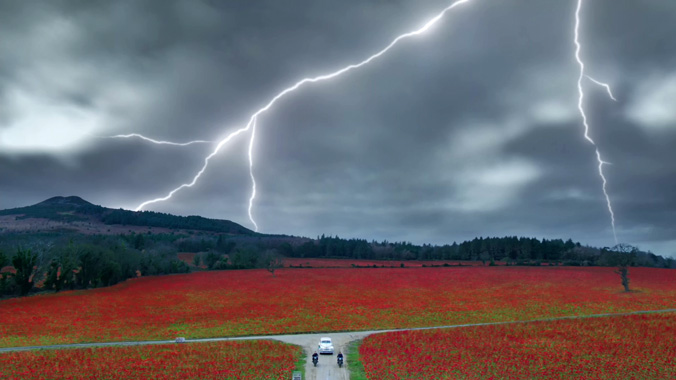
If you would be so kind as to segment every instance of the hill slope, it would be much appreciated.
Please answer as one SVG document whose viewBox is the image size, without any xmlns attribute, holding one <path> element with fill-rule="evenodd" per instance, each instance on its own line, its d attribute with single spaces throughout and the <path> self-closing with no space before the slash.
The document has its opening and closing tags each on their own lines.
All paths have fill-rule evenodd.
<svg viewBox="0 0 676 380">
<path fill-rule="evenodd" d="M 94 224 L 165 228 L 173 230 L 192 230 L 239 235 L 255 235 L 256 233 L 234 222 L 227 220 L 210 219 L 198 216 L 179 216 L 149 211 L 134 211 L 108 208 L 93 204 L 77 196 L 57 196 L 31 206 L 10 209 L 0 210 L 0 217 L 5 216 L 5 223 L 1 223 L 5 231 L 12 231 L 12 221 L 24 221 L 28 223 L 14 223 L 15 226 L 24 225 L 21 229 L 25 230 L 25 224 L 40 225 L 49 225 L 44 221 L 58 222 L 61 227 L 68 227 L 71 223 L 75 226 L 84 222 L 90 226 Z M 37 220 L 43 223 L 30 223 L 30 220 Z"/>
</svg>

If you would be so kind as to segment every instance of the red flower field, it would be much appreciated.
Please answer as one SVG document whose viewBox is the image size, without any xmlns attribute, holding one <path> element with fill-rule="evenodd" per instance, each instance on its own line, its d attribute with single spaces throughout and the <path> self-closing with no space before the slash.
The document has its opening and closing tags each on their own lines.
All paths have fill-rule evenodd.
<svg viewBox="0 0 676 380">
<path fill-rule="evenodd" d="M 359 349 L 361 360 L 369 379 L 591 379 L 643 379 L 648 380 L 676 378 L 676 313 L 612 317 L 449 329 L 390 333 L 373 335 L 366 338 Z"/>
<path fill-rule="evenodd" d="M 163 339 L 172 339 L 178 336 L 190 338 L 327 331 L 360 330 L 447 325 L 480 322 L 524 320 L 546 317 L 672 308 L 676 306 L 676 270 L 632 268 L 630 274 L 632 287 L 636 292 L 624 293 L 613 268 L 547 267 L 447 267 L 449 268 L 279 269 L 274 276 L 264 270 L 219 271 L 133 279 L 109 288 L 40 295 L 0 301 L 0 347 L 63 343 Z"/>
<path fill-rule="evenodd" d="M 207 343 L 95 348 L 83 349 L 48 350 L 0 354 L 0 379 L 30 380 L 35 379 L 105 379 L 109 380 L 124 379 L 257 379 L 290 379 L 293 370 L 302 353 L 301 347 L 265 340 L 259 341 L 240 341 Z"/>
</svg>

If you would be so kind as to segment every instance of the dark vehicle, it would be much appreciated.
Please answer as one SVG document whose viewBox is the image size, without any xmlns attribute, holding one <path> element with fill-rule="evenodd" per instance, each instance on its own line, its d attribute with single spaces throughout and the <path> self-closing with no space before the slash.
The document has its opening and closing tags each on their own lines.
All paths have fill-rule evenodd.
<svg viewBox="0 0 676 380">
<path fill-rule="evenodd" d="M 315 351 L 315 353 L 313 353 L 312 357 L 312 361 L 315 367 L 317 366 L 318 360 L 318 355 Z"/>
<path fill-rule="evenodd" d="M 342 367 L 344 359 L 343 354 L 341 353 L 339 353 L 337 357 L 337 362 L 339 367 Z"/>
</svg>

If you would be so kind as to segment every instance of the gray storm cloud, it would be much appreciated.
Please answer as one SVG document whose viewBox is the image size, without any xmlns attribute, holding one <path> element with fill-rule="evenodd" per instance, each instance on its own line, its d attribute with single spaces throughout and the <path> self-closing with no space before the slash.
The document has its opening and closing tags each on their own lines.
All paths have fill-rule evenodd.
<svg viewBox="0 0 676 380">
<path fill-rule="evenodd" d="M 612 245 L 612 236 L 591 146 L 585 142 L 576 106 L 576 75 L 572 39 L 574 1 L 473 1 L 448 15 L 423 37 L 402 43 L 377 62 L 331 82 L 309 86 L 285 98 L 258 120 L 255 160 L 258 196 L 254 214 L 262 231 L 313 236 L 325 233 L 349 237 L 443 243 L 489 235 L 519 235 L 573 239 L 593 245 Z M 8 2 L 0 4 L 0 175 L 0 209 L 26 205 L 54 196 L 76 194 L 101 205 L 131 208 L 191 180 L 213 146 L 200 144 L 185 147 L 155 146 L 139 140 L 103 139 L 92 136 L 137 133 L 165 141 L 214 140 L 247 123 L 248 117 L 278 92 L 303 77 L 326 73 L 369 56 L 403 32 L 410 31 L 451 3 L 447 1 L 297 1 L 284 4 L 270 0 L 253 5 L 243 2 L 173 1 Z M 619 102 L 611 102 L 602 90 L 589 83 L 587 103 L 595 139 L 608 162 L 609 193 L 616 209 L 619 239 L 665 255 L 676 256 L 673 233 L 676 222 L 676 116 L 672 105 L 676 89 L 675 5 L 669 0 L 630 1 L 602 0 L 585 2 L 583 28 L 585 57 L 590 75 L 611 83 Z M 246 155 L 248 136 L 241 136 L 219 154 L 196 187 L 180 192 L 172 201 L 153 205 L 153 210 L 230 219 L 248 226 L 247 205 L 250 188 Z"/>
</svg>

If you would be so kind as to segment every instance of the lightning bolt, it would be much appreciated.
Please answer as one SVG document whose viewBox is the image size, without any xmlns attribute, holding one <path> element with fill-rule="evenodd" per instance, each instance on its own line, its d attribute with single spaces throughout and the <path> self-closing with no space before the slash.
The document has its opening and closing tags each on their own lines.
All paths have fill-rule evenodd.
<svg viewBox="0 0 676 380">
<path fill-rule="evenodd" d="M 255 178 L 253 172 L 253 148 L 255 139 L 256 123 L 257 118 L 254 118 L 253 121 L 249 146 L 248 152 L 249 164 L 249 172 L 252 183 L 252 191 L 249 200 L 248 214 L 250 220 L 254 226 L 257 233 L 258 231 L 258 226 L 253 217 L 252 214 L 253 203 L 256 195 L 256 183 Z"/>
<path fill-rule="evenodd" d="M 613 95 L 611 88 L 607 83 L 601 82 L 595 79 L 588 75 L 584 76 L 593 83 L 594 83 L 606 89 L 609 96 L 612 100 L 617 102 L 617 100 Z"/>
<path fill-rule="evenodd" d="M 602 188 L 605 198 L 611 221 L 611 225 L 615 243 L 618 244 L 615 222 L 615 217 L 610 198 L 607 189 L 608 182 L 604 174 L 603 167 L 609 163 L 604 161 L 597 145 L 593 139 L 589 135 L 590 128 L 584 106 L 584 99 L 585 95 L 582 81 L 586 78 L 596 84 L 606 88 L 611 98 L 615 100 L 608 84 L 597 81 L 585 74 L 585 64 L 581 57 L 581 52 L 582 46 L 580 42 L 580 23 L 583 0 L 578 0 L 575 16 L 574 39 L 574 43 L 576 47 L 575 52 L 575 58 L 580 68 L 580 72 L 577 83 L 578 91 L 578 107 L 582 120 L 584 128 L 584 138 L 594 146 L 598 163 L 598 172 L 602 182 Z"/>
<path fill-rule="evenodd" d="M 418 29 L 398 36 L 384 48 L 360 62 L 346 66 L 328 74 L 305 78 L 297 82 L 293 85 L 281 91 L 275 96 L 264 106 L 255 112 L 249 119 L 249 121 L 245 127 L 238 129 L 231 133 L 221 140 L 210 154 L 205 158 L 203 166 L 193 178 L 191 182 L 185 183 L 170 191 L 166 196 L 146 201 L 140 204 L 136 209 L 136 212 L 151 204 L 168 200 L 176 193 L 183 189 L 193 187 L 197 182 L 208 167 L 210 160 L 231 140 L 238 135 L 251 129 L 255 128 L 256 121 L 258 116 L 267 111 L 281 98 L 307 84 L 329 80 L 366 65 L 385 54 L 401 41 L 410 38 L 420 35 L 427 31 L 438 22 L 451 10 L 459 6 L 473 0 L 458 0 L 442 10 Z M 250 173 L 253 185 L 252 193 L 249 204 L 249 216 L 257 230 L 257 226 L 252 217 L 251 211 L 255 197 L 255 180 L 253 174 L 253 169 L 252 150 L 255 134 L 252 133 L 249 149 L 249 155 Z"/>
<path fill-rule="evenodd" d="M 141 203 L 134 211 L 140 211 L 146 206 L 153 203 L 165 201 L 169 199 L 177 192 L 185 188 L 189 188 L 194 186 L 207 168 L 211 159 L 220 151 L 220 149 L 236 136 L 244 132 L 248 131 L 251 126 L 252 122 L 255 118 L 248 123 L 246 127 L 241 128 L 233 132 L 219 142 L 213 152 L 204 159 L 204 163 L 202 167 L 195 176 L 191 182 L 183 184 L 169 192 L 165 197 L 158 198 Z"/>
<path fill-rule="evenodd" d="M 346 66 L 331 73 L 302 79 L 291 86 L 281 91 L 264 106 L 251 115 L 246 126 L 236 130 L 220 140 L 215 148 L 204 160 L 204 164 L 190 182 L 181 185 L 169 192 L 166 196 L 146 201 L 140 204 L 136 209 L 136 212 L 151 204 L 168 200 L 180 190 L 194 186 L 206 170 L 212 158 L 229 142 L 238 135 L 251 130 L 248 153 L 249 163 L 249 172 L 252 183 L 252 188 L 248 210 L 249 217 L 257 232 L 258 226 L 252 215 L 252 210 L 256 194 L 256 183 L 253 171 L 253 148 L 255 140 L 255 130 L 258 117 L 273 107 L 276 102 L 288 94 L 297 90 L 307 84 L 329 80 L 370 63 L 385 54 L 402 40 L 421 35 L 427 31 L 444 17 L 446 13 L 460 5 L 470 2 L 472 0 L 458 0 L 442 10 L 418 29 L 398 36 L 384 48 L 360 62 Z M 579 97 L 578 102 L 578 107 L 584 127 L 584 138 L 594 146 L 598 164 L 598 172 L 602 182 L 602 188 L 610 215 L 612 231 L 616 243 L 618 242 L 615 223 L 615 216 L 607 189 L 608 182 L 604 174 L 603 168 L 610 163 L 604 161 L 596 143 L 589 135 L 590 128 L 584 105 L 584 94 L 583 82 L 585 78 L 595 84 L 605 88 L 611 99 L 617 102 L 609 85 L 593 78 L 585 73 L 585 64 L 581 57 L 580 28 L 580 16 L 584 0 L 578 0 L 575 16 L 574 39 L 575 47 L 575 58 L 580 68 L 580 73 L 577 83 Z M 164 144 L 184 146 L 199 143 L 208 143 L 209 141 L 199 140 L 186 143 L 176 143 L 155 140 L 136 134 L 112 136 L 116 138 L 124 138 L 137 137 L 158 144 Z"/>
<path fill-rule="evenodd" d="M 201 140 L 196 140 L 183 143 L 179 143 L 167 141 L 156 140 L 136 133 L 128 134 L 109 136 L 97 136 L 103 138 L 122 139 L 122 138 L 126 139 L 135 138 L 141 139 L 155 144 L 162 145 L 183 146 L 187 146 L 195 144 L 202 144 L 213 143 L 213 141 Z"/>
</svg>

